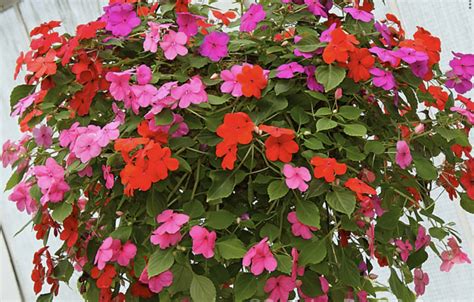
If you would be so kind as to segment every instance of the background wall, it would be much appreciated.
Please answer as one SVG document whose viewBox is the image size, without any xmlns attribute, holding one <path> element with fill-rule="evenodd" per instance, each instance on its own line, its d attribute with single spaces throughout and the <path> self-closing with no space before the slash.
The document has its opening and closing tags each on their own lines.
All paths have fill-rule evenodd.
<svg viewBox="0 0 474 302">
<path fill-rule="evenodd" d="M 84 23 L 97 18 L 102 12 L 101 8 L 108 0 L 23 0 L 9 9 L 0 13 L 0 40 L 2 44 L 0 48 L 0 144 L 9 139 L 17 139 L 20 135 L 16 122 L 9 117 L 9 94 L 15 83 L 12 77 L 16 59 L 20 51 L 27 49 L 29 42 L 28 34 L 31 29 L 42 22 L 53 20 L 63 20 L 63 30 L 73 33 L 77 24 Z M 474 53 L 474 9 L 470 9 L 469 0 L 385 0 L 386 6 L 381 0 L 377 0 L 376 16 L 381 19 L 387 11 L 400 17 L 409 37 L 415 31 L 418 24 L 442 39 L 442 66 L 445 70 L 451 57 L 451 51 Z M 30 220 L 26 214 L 19 214 L 14 204 L 7 200 L 7 194 L 0 192 L 0 301 L 35 301 L 30 278 L 32 266 L 31 260 L 34 252 L 41 246 L 41 242 L 36 241 L 30 227 L 14 238 L 14 234 Z M 424 270 L 429 273 L 431 281 L 423 298 L 424 301 L 474 301 L 474 265 L 458 265 L 449 273 L 439 272 L 440 260 L 434 257 L 424 266 Z M 464 239 L 463 247 L 474 261 L 474 216 L 463 213 L 456 201 L 451 201 L 443 195 L 437 201 L 437 212 L 448 221 L 456 221 L 456 228 Z M 82 301 L 76 292 L 75 279 L 69 287 L 62 285 L 57 301 Z M 9 176 L 10 171 L 0 168 L 0 188 L 3 188 Z M 227 9 L 232 5 L 230 0 L 220 0 L 215 5 Z M 382 278 L 388 278 L 387 274 L 382 271 L 378 273 Z M 435 191 L 433 197 L 437 196 L 440 191 Z"/>
</svg>

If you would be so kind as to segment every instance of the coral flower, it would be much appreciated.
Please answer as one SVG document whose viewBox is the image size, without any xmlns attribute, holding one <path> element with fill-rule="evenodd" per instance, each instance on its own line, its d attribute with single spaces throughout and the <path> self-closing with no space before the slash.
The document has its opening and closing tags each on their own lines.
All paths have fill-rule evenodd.
<svg viewBox="0 0 474 302">
<path fill-rule="evenodd" d="M 264 71 L 261 67 L 257 65 L 251 66 L 246 65 L 242 67 L 242 71 L 237 77 L 237 81 L 241 84 L 242 88 L 242 92 L 244 96 L 249 97 L 253 96 L 258 99 L 261 97 L 261 90 L 267 86 L 267 80 L 265 76 Z"/>
<path fill-rule="evenodd" d="M 358 200 L 362 201 L 366 201 L 370 198 L 369 197 L 365 195 L 374 195 L 376 194 L 376 190 L 357 178 L 350 178 L 345 182 L 344 186 L 356 193 Z"/>
<path fill-rule="evenodd" d="M 206 258 L 212 258 L 214 255 L 214 250 L 216 238 L 216 232 L 213 231 L 209 232 L 206 228 L 199 226 L 193 226 L 189 233 L 193 241 L 192 246 L 193 253 L 196 255 L 202 254 Z"/>
<path fill-rule="evenodd" d="M 324 178 L 328 182 L 333 182 L 336 175 L 341 175 L 345 174 L 347 170 L 347 165 L 339 163 L 333 158 L 324 158 L 316 156 L 311 159 L 311 163 L 314 167 L 314 176 L 317 178 Z"/>
<path fill-rule="evenodd" d="M 220 157 L 224 157 L 221 166 L 224 170 L 233 170 L 234 168 L 234 164 L 237 159 L 237 144 L 235 143 L 229 143 L 225 140 L 216 145 L 216 156 L 220 158 Z"/>
<path fill-rule="evenodd" d="M 370 77 L 369 69 L 372 68 L 375 62 L 375 58 L 371 55 L 368 49 L 363 48 L 361 49 L 357 49 L 350 53 L 348 66 L 349 70 L 348 76 L 353 79 L 356 83 L 361 81 L 365 81 L 371 78 Z"/>
<path fill-rule="evenodd" d="M 281 162 L 288 163 L 292 160 L 292 154 L 296 153 L 299 149 L 299 147 L 295 141 L 294 142 L 295 135 L 293 130 L 289 129 L 275 127 L 263 125 L 260 125 L 259 129 L 271 135 L 265 142 L 265 154 L 268 159 L 272 161 L 280 160 Z"/>
<path fill-rule="evenodd" d="M 268 238 L 264 237 L 260 242 L 249 249 L 245 255 L 242 262 L 243 266 L 251 266 L 251 272 L 256 276 L 262 274 L 265 269 L 269 272 L 271 272 L 275 270 L 277 266 L 277 262 L 275 258 L 271 252 L 270 248 L 267 242 Z"/>
<path fill-rule="evenodd" d="M 355 45 L 359 43 L 356 38 L 352 35 L 347 34 L 340 28 L 335 28 L 331 33 L 331 40 L 324 50 L 323 55 L 323 59 L 325 63 L 330 64 L 334 62 L 345 63 L 349 57 L 349 53 L 355 50 Z"/>
<path fill-rule="evenodd" d="M 232 143 L 245 144 L 249 144 L 253 138 L 252 134 L 254 130 L 255 126 L 251 119 L 246 113 L 240 112 L 232 113 L 225 114 L 224 118 L 224 122 L 217 128 L 216 133 L 219 137 L 223 138 L 228 144 Z"/>
</svg>

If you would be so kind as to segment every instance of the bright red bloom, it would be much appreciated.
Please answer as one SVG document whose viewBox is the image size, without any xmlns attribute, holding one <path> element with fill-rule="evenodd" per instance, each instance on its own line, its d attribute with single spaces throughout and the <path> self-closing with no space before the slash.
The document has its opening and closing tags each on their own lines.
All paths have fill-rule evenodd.
<svg viewBox="0 0 474 302">
<path fill-rule="evenodd" d="M 111 292 L 110 288 L 104 288 L 100 290 L 99 298 L 99 302 L 111 302 L 112 300 L 112 290 Z"/>
<path fill-rule="evenodd" d="M 223 138 L 228 144 L 232 143 L 245 144 L 249 144 L 253 138 L 252 134 L 254 130 L 255 126 L 249 116 L 245 113 L 241 112 L 231 113 L 225 114 L 224 118 L 224 122 L 217 128 L 216 133 L 219 137 Z"/>
<path fill-rule="evenodd" d="M 242 92 L 244 96 L 249 97 L 253 96 L 258 99 L 261 97 L 261 92 L 267 85 L 267 79 L 264 74 L 264 70 L 258 65 L 251 66 L 245 65 L 242 69 L 241 73 L 237 75 L 237 81 L 241 84 L 242 88 Z"/>
<path fill-rule="evenodd" d="M 275 161 L 279 160 L 284 163 L 289 163 L 292 159 L 292 155 L 297 152 L 299 148 L 298 144 L 294 141 L 295 135 L 293 130 L 289 129 L 275 127 L 262 125 L 258 128 L 271 136 L 265 140 L 265 154 L 269 161 Z"/>
<path fill-rule="evenodd" d="M 474 159 L 470 159 L 465 162 L 465 169 L 462 173 L 461 175 L 460 182 L 465 190 L 469 198 L 474 200 Z"/>
<path fill-rule="evenodd" d="M 444 168 L 438 179 L 437 183 L 442 186 L 443 186 L 446 191 L 447 193 L 448 191 L 449 198 L 452 200 L 457 197 L 457 193 L 456 189 L 459 185 L 459 182 L 456 177 L 454 167 L 448 164 Z"/>
<path fill-rule="evenodd" d="M 167 144 L 168 142 L 168 132 L 165 132 L 160 130 L 154 131 L 150 129 L 148 121 L 144 120 L 139 125 L 137 129 L 138 134 L 144 138 L 148 138 L 155 141 L 156 142 L 162 144 Z"/>
<path fill-rule="evenodd" d="M 67 245 L 69 248 L 73 246 L 76 242 L 77 241 L 79 236 L 78 233 L 78 222 L 76 217 L 72 215 L 70 216 L 64 220 L 63 225 L 64 228 L 61 233 L 60 238 L 61 240 L 65 241 Z"/>
<path fill-rule="evenodd" d="M 44 35 L 48 34 L 51 30 L 60 26 L 61 25 L 61 21 L 51 21 L 43 23 L 36 27 L 31 30 L 30 35 L 32 37 L 36 35 Z"/>
<path fill-rule="evenodd" d="M 96 283 L 97 287 L 101 289 L 109 289 L 114 279 L 117 274 L 114 266 L 110 264 L 109 264 L 105 266 L 104 270 L 100 271 L 97 267 L 93 267 L 91 271 L 91 277 L 97 280 Z"/>
<path fill-rule="evenodd" d="M 358 200 L 363 201 L 365 201 L 369 199 L 369 195 L 374 195 L 376 194 L 376 190 L 362 181 L 357 178 L 350 178 L 345 182 L 344 186 L 356 193 Z"/>
<path fill-rule="evenodd" d="M 375 59 L 369 51 L 369 50 L 365 48 L 357 49 L 357 47 L 354 51 L 349 54 L 349 61 L 348 66 L 349 70 L 348 77 L 352 79 L 357 83 L 357 82 L 369 80 L 371 76 L 368 69 L 372 68 L 375 63 Z"/>
<path fill-rule="evenodd" d="M 101 21 L 94 21 L 86 24 L 82 24 L 77 26 L 76 31 L 76 36 L 79 40 L 90 39 L 95 38 L 98 30 L 105 28 L 106 24 L 105 22 Z"/>
<path fill-rule="evenodd" d="M 354 35 L 347 34 L 340 28 L 336 28 L 331 34 L 332 39 L 330 43 L 325 47 L 323 54 L 323 59 L 325 63 L 330 64 L 334 62 L 346 63 L 349 57 L 349 53 L 356 49 L 355 45 L 360 44 L 357 40 Z"/>
<path fill-rule="evenodd" d="M 230 19 L 233 19 L 237 17 L 236 13 L 232 11 L 228 11 L 224 13 L 221 12 L 216 10 L 211 10 L 213 15 L 222 22 L 226 26 L 230 24 Z"/>
<path fill-rule="evenodd" d="M 36 50 L 38 55 L 42 55 L 48 52 L 51 48 L 53 44 L 59 43 L 63 41 L 63 40 L 59 35 L 58 33 L 54 32 L 52 33 L 45 34 L 40 37 L 41 38 L 34 39 L 31 41 L 30 46 L 32 50 Z"/>
<path fill-rule="evenodd" d="M 425 106 L 432 106 L 436 108 L 441 111 L 445 109 L 445 106 L 449 98 L 449 97 L 448 93 L 444 91 L 441 87 L 437 86 L 429 86 L 428 90 L 426 91 L 435 99 L 435 103 L 427 101 L 424 102 Z"/>
<path fill-rule="evenodd" d="M 27 70 L 33 72 L 36 79 L 38 79 L 45 75 L 54 75 L 57 70 L 57 66 L 55 60 L 56 54 L 54 50 L 49 50 L 45 56 L 41 56 L 34 59 L 31 62 L 27 63 Z"/>
<path fill-rule="evenodd" d="M 224 170 L 233 170 L 234 168 L 234 164 L 237 159 L 237 144 L 235 143 L 228 143 L 224 140 L 216 145 L 216 156 L 220 158 L 220 157 L 224 157 L 221 166 Z"/>
<path fill-rule="evenodd" d="M 52 219 L 48 212 L 49 211 L 43 211 L 42 214 L 41 218 L 41 222 L 35 225 L 33 228 L 36 232 L 36 239 L 39 240 L 43 240 L 45 236 L 46 235 L 50 233 L 48 233 L 52 228 L 54 236 L 56 236 L 59 234 L 60 226 L 57 222 Z"/>
<path fill-rule="evenodd" d="M 136 282 L 134 282 L 131 286 L 131 292 L 132 296 L 137 297 L 146 298 L 150 298 L 155 294 L 149 290 L 148 286 L 138 281 Z"/>
<path fill-rule="evenodd" d="M 316 156 L 311 159 L 311 163 L 314 167 L 314 176 L 317 178 L 324 178 L 328 182 L 333 182 L 336 175 L 341 175 L 345 174 L 347 170 L 347 165 L 339 163 L 333 158 L 324 158 Z"/>
<path fill-rule="evenodd" d="M 462 158 L 463 154 L 467 157 L 470 158 L 471 158 L 470 152 L 472 151 L 472 146 L 467 146 L 465 147 L 458 144 L 453 144 L 450 148 L 453 153 L 459 158 Z"/>
<path fill-rule="evenodd" d="M 190 0 L 177 0 L 175 6 L 175 11 L 178 12 L 188 12 L 188 6 L 190 2 Z"/>
</svg>

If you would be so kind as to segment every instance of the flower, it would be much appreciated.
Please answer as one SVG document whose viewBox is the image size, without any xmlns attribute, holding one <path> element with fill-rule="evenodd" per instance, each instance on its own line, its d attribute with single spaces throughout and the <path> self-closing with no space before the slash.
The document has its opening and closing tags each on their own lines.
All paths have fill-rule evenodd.
<svg viewBox="0 0 474 302">
<path fill-rule="evenodd" d="M 331 40 L 325 48 L 323 52 L 323 59 L 325 63 L 330 64 L 334 62 L 345 63 L 349 57 L 349 53 L 355 50 L 355 45 L 359 43 L 354 35 L 347 34 L 340 28 L 335 28 L 330 34 Z"/>
<path fill-rule="evenodd" d="M 400 62 L 400 59 L 396 56 L 394 51 L 374 46 L 368 50 L 372 53 L 376 54 L 380 61 L 384 63 L 390 63 L 391 66 L 394 67 L 398 66 Z"/>
<path fill-rule="evenodd" d="M 166 59 L 170 60 L 174 60 L 178 55 L 183 56 L 188 53 L 188 49 L 184 46 L 186 43 L 188 38 L 185 33 L 181 32 L 176 32 L 170 29 L 166 35 L 165 35 L 160 43 L 160 46 L 164 52 Z"/>
<path fill-rule="evenodd" d="M 298 144 L 294 141 L 295 135 L 293 130 L 289 129 L 273 127 L 272 126 L 260 125 L 259 129 L 271 135 L 266 139 L 265 144 L 265 154 L 267 158 L 271 161 L 275 161 L 280 160 L 281 162 L 288 163 L 292 160 L 292 154 L 296 153 L 299 149 Z"/>
<path fill-rule="evenodd" d="M 292 78 L 294 77 L 294 73 L 300 73 L 304 72 L 304 70 L 303 66 L 295 62 L 290 63 L 281 65 L 277 68 L 277 72 L 276 76 L 279 78 L 287 79 Z"/>
<path fill-rule="evenodd" d="M 468 122 L 472 125 L 473 123 L 474 125 L 474 114 L 471 110 L 454 106 L 449 109 L 453 112 L 456 112 L 466 117 Z"/>
<path fill-rule="evenodd" d="M 34 128 L 32 133 L 35 140 L 37 144 L 38 145 L 44 148 L 49 148 L 52 144 L 52 129 L 46 125 L 42 125 L 42 126 Z"/>
<path fill-rule="evenodd" d="M 370 257 L 373 259 L 375 255 L 375 226 L 372 222 L 369 226 L 369 227 L 366 232 L 366 235 L 368 238 Z"/>
<path fill-rule="evenodd" d="M 160 293 L 165 287 L 169 287 L 173 282 L 173 276 L 172 271 L 168 270 L 150 278 L 147 271 L 147 268 L 145 268 L 140 276 L 139 281 L 142 283 L 147 284 L 150 290 L 155 293 Z"/>
<path fill-rule="evenodd" d="M 172 234 L 180 231 L 181 227 L 189 221 L 189 216 L 185 214 L 176 213 L 172 210 L 165 210 L 156 217 L 157 223 L 162 223 L 160 227 L 156 230 L 158 234 L 162 234 L 167 233 Z"/>
<path fill-rule="evenodd" d="M 388 91 L 394 88 L 396 85 L 395 79 L 393 75 L 390 71 L 386 71 L 378 68 L 373 68 L 369 69 L 370 74 L 374 75 L 373 82 L 374 86 L 379 87 L 383 89 Z"/>
<path fill-rule="evenodd" d="M 455 56 L 449 63 L 450 66 L 455 74 L 461 77 L 470 79 L 474 74 L 474 54 L 469 54 L 455 53 L 453 52 L 454 56 Z"/>
<path fill-rule="evenodd" d="M 309 89 L 314 91 L 323 92 L 324 92 L 324 88 L 323 85 L 322 85 L 316 81 L 315 73 L 316 69 L 316 67 L 312 65 L 308 65 L 310 66 L 305 66 L 305 73 L 307 77 L 307 81 L 306 84 L 308 88 Z"/>
<path fill-rule="evenodd" d="M 96 264 L 99 270 L 103 270 L 105 266 L 108 261 L 112 260 L 112 259 L 117 253 L 120 248 L 121 242 L 117 239 L 113 239 L 112 237 L 108 237 L 103 241 L 96 254 L 95 261 L 94 259 L 94 264 Z"/>
<path fill-rule="evenodd" d="M 143 47 L 145 51 L 149 51 L 153 53 L 157 53 L 157 47 L 160 40 L 160 31 L 162 27 L 162 25 L 154 22 L 148 22 L 149 30 L 147 31 L 145 35 L 145 39 L 143 45 Z"/>
<path fill-rule="evenodd" d="M 333 158 L 323 158 L 318 156 L 314 156 L 311 160 L 311 163 L 314 167 L 314 176 L 317 178 L 324 178 L 328 182 L 333 182 L 336 175 L 341 175 L 345 174 L 347 170 L 347 165 L 339 163 Z"/>
<path fill-rule="evenodd" d="M 233 65 L 230 70 L 225 70 L 221 71 L 220 76 L 221 78 L 224 82 L 220 87 L 221 92 L 225 93 L 229 93 L 233 96 L 235 97 L 239 97 L 243 95 L 242 91 L 242 87 L 240 83 L 238 82 L 237 77 L 238 74 L 242 73 L 242 66 L 237 65 Z"/>
<path fill-rule="evenodd" d="M 364 11 L 365 10 L 360 10 L 356 8 L 348 7 L 347 7 L 343 9 L 346 13 L 350 14 L 353 19 L 358 20 L 364 22 L 369 22 L 374 19 L 374 17 L 372 13 Z"/>
<path fill-rule="evenodd" d="M 326 18 L 328 17 L 328 11 L 331 9 L 332 5 L 332 1 L 326 1 L 326 5 L 322 5 L 321 0 L 304 0 L 304 3 L 308 6 L 308 10 L 316 16 L 320 16 Z"/>
<path fill-rule="evenodd" d="M 412 161 L 412 157 L 410 151 L 410 149 L 406 141 L 398 141 L 396 147 L 397 151 L 396 156 L 396 161 L 399 166 L 403 169 L 405 169 L 410 166 L 410 165 Z"/>
<path fill-rule="evenodd" d="M 313 236 L 312 232 L 310 231 L 315 231 L 319 230 L 315 227 L 306 225 L 300 222 L 298 219 L 295 211 L 293 211 L 288 213 L 287 217 L 288 221 L 292 224 L 291 229 L 292 232 L 294 236 L 299 237 L 300 237 L 307 240 L 312 238 Z"/>
<path fill-rule="evenodd" d="M 178 24 L 179 28 L 179 32 L 181 32 L 185 33 L 188 37 L 192 37 L 196 35 L 198 32 L 199 27 L 197 21 L 200 20 L 204 19 L 203 17 L 186 12 L 176 13 L 176 23 Z"/>
<path fill-rule="evenodd" d="M 108 72 L 106 75 L 106 80 L 111 83 L 109 90 L 113 98 L 118 101 L 122 101 L 129 95 L 130 91 L 130 87 L 129 83 L 131 76 L 131 71 L 125 71 L 123 72 Z"/>
<path fill-rule="evenodd" d="M 152 77 L 152 73 L 151 68 L 144 64 L 141 65 L 136 68 L 136 78 L 139 85 L 145 85 L 149 83 L 151 81 Z"/>
<path fill-rule="evenodd" d="M 217 127 L 216 132 L 217 135 L 222 138 L 228 143 L 243 144 L 243 145 L 248 144 L 252 141 L 254 129 L 255 125 L 247 114 L 242 112 L 238 112 L 234 113 L 228 113 L 224 115 L 224 119 L 223 124 Z"/>
<path fill-rule="evenodd" d="M 365 48 L 356 49 L 349 54 L 349 61 L 348 65 L 349 71 L 348 76 L 353 79 L 356 83 L 361 81 L 365 81 L 370 79 L 370 75 L 369 71 L 373 66 L 375 62 L 375 58 L 370 54 L 369 50 Z"/>
<path fill-rule="evenodd" d="M 415 249 L 416 251 L 424 247 L 429 245 L 431 241 L 431 237 L 430 236 L 426 234 L 426 230 L 423 226 L 419 226 L 418 231 L 418 232 L 415 243 Z"/>
<path fill-rule="evenodd" d="M 401 47 L 401 48 L 393 52 L 393 54 L 409 64 L 412 64 L 416 62 L 424 61 L 428 61 L 429 57 L 426 53 L 422 51 L 418 51 L 412 48 L 406 47 Z"/>
<path fill-rule="evenodd" d="M 401 240 L 397 239 L 395 242 L 395 244 L 397 247 L 397 249 L 400 253 L 401 259 L 406 262 L 409 256 L 410 251 L 414 250 L 413 249 L 412 245 L 410 244 L 409 240 L 407 240 L 404 242 Z"/>
<path fill-rule="evenodd" d="M 272 277 L 267 280 L 264 287 L 264 291 L 269 294 L 268 301 L 276 302 L 281 301 L 279 302 L 284 302 L 288 301 L 289 294 L 295 289 L 296 285 L 295 281 L 291 277 L 283 275 L 276 277 Z"/>
<path fill-rule="evenodd" d="M 245 255 L 242 262 L 243 266 L 251 266 L 251 272 L 256 276 L 262 274 L 265 269 L 269 272 L 271 272 L 275 270 L 277 266 L 277 262 L 271 251 L 267 242 L 268 238 L 264 237 L 260 242 L 249 249 Z"/>
<path fill-rule="evenodd" d="M 241 18 L 240 31 L 245 32 L 250 32 L 254 30 L 259 22 L 265 19 L 266 15 L 262 5 L 258 4 L 252 4 L 247 11 L 243 14 Z"/>
<path fill-rule="evenodd" d="M 171 96 L 177 100 L 179 100 L 179 108 L 186 108 L 190 106 L 190 104 L 199 104 L 208 101 L 208 96 L 205 90 L 205 86 L 199 76 L 193 76 L 189 81 L 189 82 L 183 85 L 176 87 L 171 90 Z"/>
<path fill-rule="evenodd" d="M 101 21 L 106 22 L 106 29 L 112 32 L 112 34 L 116 36 L 123 37 L 128 36 L 134 28 L 138 26 L 141 22 L 136 13 L 132 4 L 124 3 L 117 3 L 104 7 L 105 13 L 100 20 Z"/>
<path fill-rule="evenodd" d="M 77 218 L 72 215 L 69 216 L 69 217 L 64 220 L 63 225 L 64 228 L 61 233 L 60 238 L 61 240 L 65 241 L 67 246 L 70 248 L 76 243 L 79 237 L 78 230 L 78 222 Z"/>
<path fill-rule="evenodd" d="M 205 228 L 200 226 L 193 226 L 189 233 L 193 241 L 192 250 L 193 254 L 197 255 L 202 254 L 206 258 L 212 258 L 214 255 L 214 250 L 216 238 L 216 234 L 214 231 L 210 232 Z"/>
<path fill-rule="evenodd" d="M 221 166 L 224 170 L 233 170 L 234 168 L 234 164 L 237 159 L 237 143 L 231 143 L 225 140 L 216 145 L 216 156 L 220 158 L 220 157 L 224 157 Z"/>
<path fill-rule="evenodd" d="M 150 242 L 155 245 L 159 245 L 160 249 L 165 249 L 171 246 L 173 246 L 180 242 L 182 238 L 182 235 L 178 232 L 171 234 L 167 233 L 159 234 L 156 229 L 152 234 L 150 238 Z"/>
<path fill-rule="evenodd" d="M 267 80 L 263 69 L 258 65 L 248 66 L 250 65 L 243 65 L 241 73 L 237 75 L 237 81 L 241 84 L 242 90 L 243 95 L 247 97 L 251 97 L 253 96 L 258 99 L 261 97 L 261 90 L 267 86 Z"/>
<path fill-rule="evenodd" d="M 371 198 L 365 195 L 374 195 L 376 194 L 376 190 L 357 178 L 350 178 L 345 182 L 344 186 L 355 192 L 359 201 L 367 201 Z"/>
<path fill-rule="evenodd" d="M 132 243 L 128 240 L 125 244 L 121 245 L 119 251 L 118 249 L 117 254 L 113 257 L 116 258 L 118 264 L 122 266 L 128 266 L 130 262 L 135 256 L 137 251 L 137 247 Z"/>
<path fill-rule="evenodd" d="M 25 210 L 29 214 L 35 213 L 37 210 L 37 206 L 36 201 L 32 198 L 30 194 L 31 184 L 25 182 L 21 182 L 15 186 L 12 193 L 8 196 L 8 200 L 16 202 L 17 209 L 22 212 Z"/>
<path fill-rule="evenodd" d="M 230 23 L 230 19 L 233 19 L 237 17 L 237 15 L 236 13 L 232 11 L 228 11 L 224 13 L 221 12 L 216 10 L 211 10 L 214 17 L 215 17 L 221 21 L 224 25 L 228 26 Z"/>
<path fill-rule="evenodd" d="M 454 265 L 454 264 L 471 263 L 471 261 L 468 256 L 468 255 L 462 252 L 454 237 L 450 237 L 448 240 L 448 245 L 450 248 L 450 250 L 443 251 L 441 254 L 442 263 L 440 267 L 440 271 L 449 272 Z"/>
<path fill-rule="evenodd" d="M 201 55 L 209 58 L 212 62 L 217 62 L 221 59 L 227 56 L 228 53 L 227 46 L 230 40 L 230 36 L 226 33 L 220 32 L 212 32 L 204 37 L 203 43 L 201 44 L 200 51 Z"/>
<path fill-rule="evenodd" d="M 413 276 L 414 274 L 415 291 L 417 296 L 420 296 L 424 294 L 425 290 L 425 286 L 429 284 L 429 278 L 428 274 L 423 272 L 420 268 L 415 268 L 414 272 Z"/>
<path fill-rule="evenodd" d="M 103 271 L 102 271 L 96 267 L 93 267 L 91 271 L 91 277 L 95 279 L 97 279 L 96 284 L 97 287 L 103 290 L 109 290 L 115 277 L 117 273 L 114 266 L 109 264 L 105 266 L 105 270 Z M 101 296 L 103 294 L 102 290 L 101 292 Z"/>
<path fill-rule="evenodd" d="M 308 184 L 306 182 L 310 181 L 311 177 L 310 173 L 308 169 L 304 167 L 294 167 L 288 163 L 283 166 L 283 173 L 286 178 L 285 182 L 289 189 L 294 189 L 298 188 L 301 192 L 305 192 L 308 188 Z"/>
<path fill-rule="evenodd" d="M 34 103 L 39 95 L 39 93 L 34 93 L 32 94 L 27 96 L 21 99 L 14 105 L 13 110 L 11 113 L 11 116 L 22 116 L 25 111 Z"/>
<path fill-rule="evenodd" d="M 65 193 L 69 191 L 70 187 L 64 180 L 65 172 L 62 166 L 61 166 L 52 158 L 47 158 L 45 166 L 37 166 L 33 167 L 33 173 L 36 177 L 37 181 L 37 184 L 40 188 L 43 195 L 40 201 L 43 206 L 47 201 L 55 202 L 59 202 L 63 200 Z"/>
</svg>

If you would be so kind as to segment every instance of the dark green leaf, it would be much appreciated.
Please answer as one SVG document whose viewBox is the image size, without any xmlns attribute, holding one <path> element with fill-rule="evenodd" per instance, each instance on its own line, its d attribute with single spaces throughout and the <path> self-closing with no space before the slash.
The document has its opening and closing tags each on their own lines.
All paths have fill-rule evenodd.
<svg viewBox="0 0 474 302">
<path fill-rule="evenodd" d="M 288 187 L 286 185 L 283 180 L 275 180 L 268 186 L 267 190 L 269 198 L 269 201 L 279 199 L 285 196 L 289 191 Z"/>
<path fill-rule="evenodd" d="M 318 228 L 320 228 L 320 217 L 319 208 L 312 202 L 310 201 L 300 200 L 296 202 L 296 214 L 299 221 L 306 225 L 311 226 Z"/>
<path fill-rule="evenodd" d="M 159 249 L 154 252 L 150 257 L 148 264 L 148 273 L 149 277 L 152 277 L 162 273 L 169 269 L 173 265 L 174 261 L 173 250 L 171 247 L 170 249 L 164 250 Z"/>
<path fill-rule="evenodd" d="M 335 190 L 335 191 L 327 193 L 326 200 L 331 208 L 336 211 L 347 214 L 349 216 L 352 214 L 355 208 L 356 201 L 355 197 L 353 193 L 346 190 Z"/>
<path fill-rule="evenodd" d="M 244 244 L 239 239 L 235 238 L 225 240 L 216 242 L 216 246 L 220 255 L 225 259 L 238 259 L 242 258 L 245 254 L 247 250 L 245 248 Z"/>
<path fill-rule="evenodd" d="M 243 301 L 253 297 L 257 290 L 257 280 L 254 275 L 253 275 L 249 273 L 239 273 L 236 278 L 234 290 L 235 298 L 236 301 Z"/>
<path fill-rule="evenodd" d="M 236 216 L 228 211 L 224 210 L 221 210 L 217 211 L 212 211 L 207 213 L 206 225 L 210 227 L 218 230 L 223 229 L 225 229 L 235 222 Z"/>
</svg>

